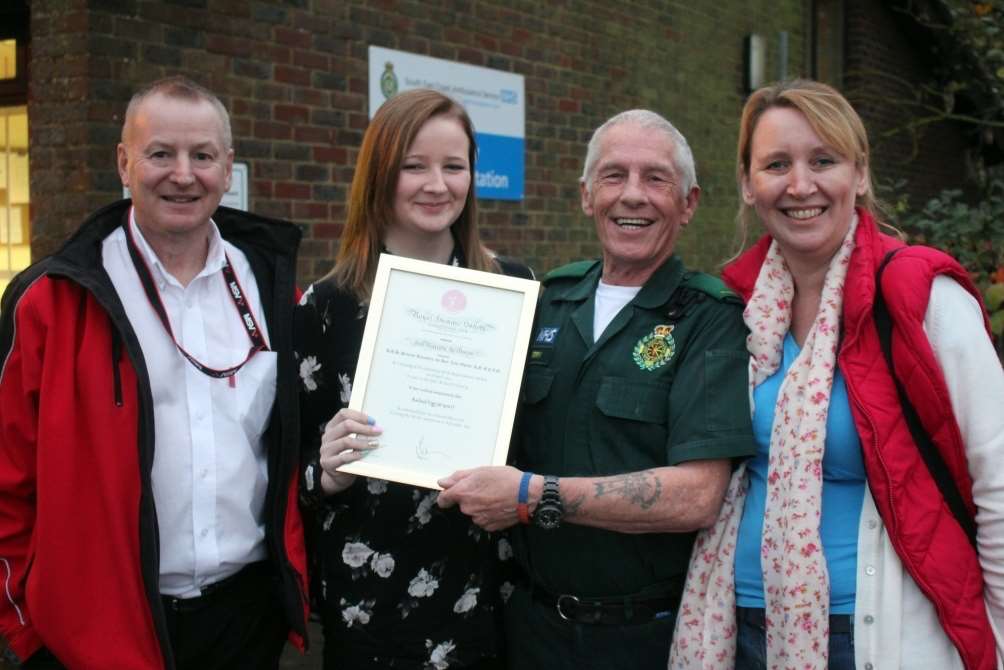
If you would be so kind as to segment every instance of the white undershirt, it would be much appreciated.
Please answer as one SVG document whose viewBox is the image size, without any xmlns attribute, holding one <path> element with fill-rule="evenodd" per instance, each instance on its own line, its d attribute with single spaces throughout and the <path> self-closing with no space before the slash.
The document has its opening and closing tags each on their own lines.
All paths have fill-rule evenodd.
<svg viewBox="0 0 1004 670">
<path fill-rule="evenodd" d="M 603 332 L 614 318 L 641 290 L 642 286 L 621 286 L 607 284 L 600 280 L 597 287 L 595 298 L 593 329 L 594 342 L 598 340 Z"/>
<path fill-rule="evenodd" d="M 149 302 L 130 257 L 122 227 L 103 240 L 102 260 L 140 343 L 150 380 L 154 406 L 155 447 L 152 482 L 160 539 L 160 593 L 185 598 L 200 595 L 200 587 L 224 579 L 248 563 L 266 558 L 264 506 L 267 483 L 267 462 L 262 436 L 275 398 L 276 353 L 259 351 L 237 374 L 233 388 L 227 379 L 214 379 L 200 372 L 180 354 Z M 246 356 L 251 342 L 220 272 L 227 255 L 266 341 L 268 334 L 256 281 L 244 253 L 222 239 L 213 222 L 205 268 L 185 288 L 164 268 L 131 217 L 130 224 L 134 240 L 149 267 L 178 343 L 201 363 L 220 370 L 240 363 Z"/>
</svg>

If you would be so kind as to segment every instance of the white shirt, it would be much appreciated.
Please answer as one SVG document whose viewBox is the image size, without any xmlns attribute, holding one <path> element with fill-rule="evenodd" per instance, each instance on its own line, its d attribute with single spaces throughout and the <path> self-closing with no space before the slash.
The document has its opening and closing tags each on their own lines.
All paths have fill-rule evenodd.
<svg viewBox="0 0 1004 670">
<path fill-rule="evenodd" d="M 613 285 L 607 284 L 600 280 L 596 289 L 594 308 L 593 332 L 594 342 L 599 340 L 603 332 L 618 313 L 626 305 L 639 293 L 642 287 Z"/>
<path fill-rule="evenodd" d="M 103 241 L 103 265 L 109 275 L 142 348 L 153 396 L 155 441 L 152 482 L 160 539 L 160 593 L 183 598 L 198 596 L 201 588 L 235 573 L 246 564 L 266 558 L 264 518 L 263 514 L 267 482 L 266 454 L 262 438 L 274 402 L 277 358 L 275 352 L 259 352 L 235 375 L 233 388 L 228 379 L 213 379 L 198 370 L 181 355 L 148 300 L 128 251 L 124 230 L 120 227 Z M 131 233 L 151 272 L 178 343 L 201 363 L 221 370 L 241 363 L 252 345 L 222 276 L 225 250 L 267 343 L 268 334 L 256 281 L 244 253 L 222 239 L 213 222 L 205 268 L 184 288 L 161 264 L 130 215 Z"/>
<path fill-rule="evenodd" d="M 1004 648 L 1004 542 L 1004 467 L 1000 467 L 1004 448 L 1004 373 L 990 341 L 985 335 L 981 311 L 975 300 L 953 280 L 940 276 L 935 279 L 923 326 L 944 375 L 952 407 L 965 447 L 977 511 L 979 557 L 985 582 L 984 595 L 997 643 L 999 668 Z M 859 526 L 854 635 L 856 669 L 877 670 L 906 668 L 912 670 L 962 670 L 961 658 L 939 623 L 934 607 L 901 565 L 867 487 Z"/>
</svg>

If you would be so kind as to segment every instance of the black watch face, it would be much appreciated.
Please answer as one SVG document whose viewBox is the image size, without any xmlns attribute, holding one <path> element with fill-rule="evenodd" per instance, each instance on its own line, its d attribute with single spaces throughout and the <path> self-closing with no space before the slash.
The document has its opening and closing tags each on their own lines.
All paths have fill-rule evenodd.
<svg viewBox="0 0 1004 670">
<path fill-rule="evenodd" d="M 559 509 L 552 507 L 538 507 L 535 516 L 535 520 L 538 526 L 543 529 L 550 529 L 557 528 L 560 524 L 562 513 Z"/>
</svg>

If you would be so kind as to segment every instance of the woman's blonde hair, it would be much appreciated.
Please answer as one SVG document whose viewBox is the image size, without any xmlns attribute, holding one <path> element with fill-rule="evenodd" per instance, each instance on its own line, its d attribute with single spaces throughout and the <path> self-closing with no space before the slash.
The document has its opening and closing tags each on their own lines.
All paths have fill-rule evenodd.
<svg viewBox="0 0 1004 670">
<path fill-rule="evenodd" d="M 864 171 L 867 185 L 865 193 L 856 198 L 856 205 L 868 211 L 880 223 L 882 208 L 876 198 L 870 171 L 870 149 L 866 130 L 860 117 L 843 95 L 829 85 L 806 79 L 795 79 L 769 85 L 754 92 L 748 99 L 742 111 L 738 140 L 736 177 L 740 193 L 740 206 L 737 218 L 741 231 L 742 241 L 740 249 L 745 246 L 750 220 L 750 206 L 746 204 L 742 196 L 742 179 L 749 174 L 751 160 L 752 140 L 757 124 L 764 113 L 773 108 L 790 108 L 802 113 L 816 134 L 841 155 L 852 160 L 857 168 Z"/>
<path fill-rule="evenodd" d="M 377 111 L 366 130 L 357 159 L 348 202 L 346 221 L 334 267 L 325 278 L 333 278 L 337 285 L 362 300 L 368 299 L 376 272 L 376 265 L 385 232 L 394 221 L 393 204 L 403 157 L 426 122 L 435 117 L 444 117 L 457 120 L 467 136 L 469 143 L 468 157 L 472 179 L 462 212 L 452 226 L 452 232 L 466 259 L 468 267 L 479 270 L 498 271 L 493 255 L 481 243 L 477 227 L 477 210 L 473 175 L 477 150 L 473 126 L 465 110 L 457 103 L 442 93 L 427 89 L 413 89 L 396 95 L 385 102 Z"/>
</svg>

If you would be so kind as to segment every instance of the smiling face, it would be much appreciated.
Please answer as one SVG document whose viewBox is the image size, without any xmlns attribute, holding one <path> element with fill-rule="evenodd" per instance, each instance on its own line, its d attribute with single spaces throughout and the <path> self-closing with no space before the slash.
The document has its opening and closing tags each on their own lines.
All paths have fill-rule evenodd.
<svg viewBox="0 0 1004 670">
<path fill-rule="evenodd" d="M 769 233 L 777 241 L 787 262 L 818 267 L 828 264 L 845 237 L 853 216 L 856 198 L 868 192 L 868 172 L 866 166 L 858 167 L 853 160 L 839 153 L 821 139 L 801 112 L 790 107 L 774 107 L 763 112 L 752 134 L 749 171 L 742 178 L 743 202 L 753 207 Z"/>
<path fill-rule="evenodd" d="M 699 189 L 695 186 L 686 194 L 681 193 L 680 176 L 673 160 L 674 143 L 662 130 L 643 128 L 632 122 L 611 126 L 602 135 L 598 157 L 591 180 L 591 187 L 581 183 L 582 210 L 594 219 L 603 250 L 603 279 L 606 283 L 640 287 L 673 252 L 680 231 L 692 219 L 698 203 Z"/>
<path fill-rule="evenodd" d="M 234 153 L 225 144 L 222 121 L 217 110 L 207 101 L 186 99 L 154 93 L 142 101 L 127 122 L 122 141 L 117 147 L 118 168 L 122 183 L 130 189 L 137 224 L 148 238 L 178 238 L 206 234 L 209 220 L 229 186 Z"/>
<path fill-rule="evenodd" d="M 472 170 L 469 160 L 469 140 L 459 120 L 448 116 L 435 116 L 423 125 L 404 154 L 399 171 L 393 202 L 393 221 L 388 232 L 388 237 L 431 241 L 450 236 L 449 229 L 462 213 L 471 186 Z"/>
</svg>

